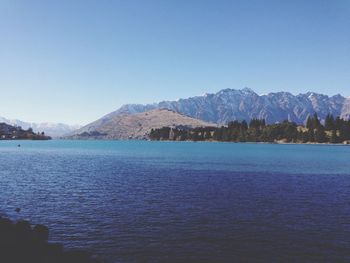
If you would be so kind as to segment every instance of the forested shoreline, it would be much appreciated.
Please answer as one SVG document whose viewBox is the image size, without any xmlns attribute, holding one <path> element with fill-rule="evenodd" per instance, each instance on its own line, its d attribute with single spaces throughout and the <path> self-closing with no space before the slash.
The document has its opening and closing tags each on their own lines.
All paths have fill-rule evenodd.
<svg viewBox="0 0 350 263">
<path fill-rule="evenodd" d="M 38 133 L 33 132 L 33 131 L 32 127 L 26 130 L 23 129 L 19 126 L 14 126 L 4 123 L 0 123 L 0 140 L 50 140 L 51 138 L 50 136 L 46 136 L 44 132 Z"/>
<path fill-rule="evenodd" d="M 215 127 L 203 127 L 191 128 L 184 126 L 178 126 L 174 128 L 168 127 L 163 127 L 159 129 L 152 129 L 149 135 L 150 140 L 190 141 L 212 141 L 235 142 L 257 142 L 280 143 L 332 143 L 336 144 L 343 143 L 350 143 L 350 120 L 345 120 L 338 117 L 334 118 L 330 113 L 322 124 L 316 113 L 307 119 L 306 125 L 300 125 L 286 120 L 280 123 L 270 124 L 266 124 L 265 120 L 257 119 L 253 119 L 248 123 L 245 121 L 230 121 L 227 126 Z"/>
</svg>

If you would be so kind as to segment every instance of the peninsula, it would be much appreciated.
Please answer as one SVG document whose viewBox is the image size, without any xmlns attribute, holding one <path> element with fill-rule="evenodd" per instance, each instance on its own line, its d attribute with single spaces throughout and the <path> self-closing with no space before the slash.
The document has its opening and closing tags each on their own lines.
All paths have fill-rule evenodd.
<svg viewBox="0 0 350 263">
<path fill-rule="evenodd" d="M 50 140 L 51 138 L 50 136 L 46 136 L 44 132 L 38 133 L 34 133 L 32 129 L 30 128 L 26 130 L 23 129 L 19 126 L 14 126 L 4 123 L 0 123 L 0 140 Z"/>
</svg>

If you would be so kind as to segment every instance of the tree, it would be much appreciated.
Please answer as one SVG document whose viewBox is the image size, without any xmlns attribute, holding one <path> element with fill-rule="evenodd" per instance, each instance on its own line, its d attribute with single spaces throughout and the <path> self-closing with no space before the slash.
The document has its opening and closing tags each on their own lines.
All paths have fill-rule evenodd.
<svg viewBox="0 0 350 263">
<path fill-rule="evenodd" d="M 241 122 L 236 120 L 228 123 L 228 126 L 214 127 L 199 127 L 195 128 L 181 127 L 173 128 L 165 127 L 158 129 L 152 129 L 150 133 L 150 139 L 157 140 L 187 140 L 200 141 L 213 139 L 219 141 L 236 141 L 243 142 L 247 141 L 256 142 L 258 141 L 269 142 L 284 140 L 288 142 L 315 142 L 322 143 L 326 142 L 337 143 L 348 140 L 350 140 L 350 120 L 346 121 L 338 117 L 335 119 L 330 113 L 326 117 L 324 126 L 321 124 L 316 113 L 312 116 L 309 116 L 306 123 L 307 129 L 300 127 L 295 123 L 287 120 L 277 124 L 266 125 L 265 120 L 256 119 L 252 119 L 248 125 L 246 121 Z"/>
<path fill-rule="evenodd" d="M 241 129 L 245 131 L 248 129 L 248 125 L 246 121 L 244 119 L 241 123 Z"/>
<path fill-rule="evenodd" d="M 306 126 L 307 129 L 312 130 L 314 129 L 313 124 L 312 116 L 311 118 L 310 115 L 307 119 Z"/>
<path fill-rule="evenodd" d="M 337 130 L 340 130 L 342 126 L 342 120 L 339 116 L 335 119 L 334 126 L 336 127 L 333 127 Z"/>
<path fill-rule="evenodd" d="M 213 138 L 213 139 L 218 141 L 222 141 L 222 129 L 223 127 L 219 128 L 218 128 L 214 131 Z"/>
<path fill-rule="evenodd" d="M 325 132 L 323 126 L 321 126 L 315 130 L 314 135 L 315 142 L 322 143 L 326 142 L 326 137 Z"/>
<path fill-rule="evenodd" d="M 211 138 L 211 132 L 210 131 L 206 131 L 204 135 L 204 140 L 210 140 Z"/>
<path fill-rule="evenodd" d="M 336 130 L 333 129 L 331 135 L 330 139 L 330 143 L 338 143 L 339 142 L 339 138 L 338 138 Z"/>
<path fill-rule="evenodd" d="M 301 139 L 303 143 L 309 142 L 310 140 L 309 136 L 309 132 L 302 132 L 301 130 Z"/>
<path fill-rule="evenodd" d="M 316 129 L 320 128 L 321 124 L 318 117 L 317 113 L 314 113 L 313 120 L 313 129 Z"/>
<path fill-rule="evenodd" d="M 326 130 L 330 131 L 334 129 L 335 123 L 334 123 L 335 121 L 333 115 L 329 114 L 328 114 L 325 119 L 325 130 Z"/>
<path fill-rule="evenodd" d="M 313 129 L 309 129 L 307 132 L 308 143 L 309 142 L 314 142 L 315 140 L 314 133 Z"/>
</svg>

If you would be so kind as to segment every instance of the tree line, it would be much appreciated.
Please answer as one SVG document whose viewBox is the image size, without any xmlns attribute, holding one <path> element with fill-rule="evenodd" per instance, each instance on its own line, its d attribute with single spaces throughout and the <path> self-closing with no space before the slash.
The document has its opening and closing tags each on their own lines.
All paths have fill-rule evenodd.
<svg viewBox="0 0 350 263">
<path fill-rule="evenodd" d="M 248 123 L 245 121 L 230 121 L 227 126 L 215 127 L 203 127 L 191 128 L 184 126 L 177 126 L 176 128 L 164 127 L 157 129 L 152 129 L 149 135 L 150 140 L 203 141 L 245 142 L 278 142 L 301 143 L 342 143 L 345 141 L 350 141 L 350 120 L 345 120 L 338 117 L 334 118 L 330 113 L 326 116 L 324 124 L 321 123 L 316 113 L 307 119 L 306 125 L 300 125 L 286 120 L 280 123 L 270 124 L 266 124 L 265 120 L 257 119 L 253 119 Z"/>
</svg>

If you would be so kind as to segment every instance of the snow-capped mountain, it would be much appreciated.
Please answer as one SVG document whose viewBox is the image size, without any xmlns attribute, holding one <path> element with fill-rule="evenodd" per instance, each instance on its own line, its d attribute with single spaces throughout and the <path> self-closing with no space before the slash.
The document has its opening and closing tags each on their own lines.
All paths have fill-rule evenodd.
<svg viewBox="0 0 350 263">
<path fill-rule="evenodd" d="M 304 94 L 294 95 L 288 92 L 281 92 L 271 93 L 264 95 L 259 95 L 249 88 L 245 88 L 241 90 L 229 89 L 225 89 L 213 94 L 206 94 L 202 96 L 191 97 L 186 99 L 180 99 L 176 101 L 164 101 L 157 103 L 144 105 L 140 104 L 126 104 L 116 111 L 104 116 L 101 120 L 108 119 L 114 116 L 122 113 L 133 114 L 159 108 L 166 108 L 194 118 L 219 124 L 225 124 L 232 120 L 244 120 L 249 121 L 253 118 L 265 119 L 269 123 L 273 123 L 282 121 L 286 119 L 300 124 L 305 123 L 308 117 L 316 112 L 322 121 L 328 113 L 348 119 L 350 116 L 350 98 L 346 98 L 338 94 L 330 97 L 326 95 L 310 92 Z"/>
<path fill-rule="evenodd" d="M 53 137 L 59 137 L 71 132 L 82 127 L 79 125 L 69 125 L 61 123 L 51 123 L 47 122 L 39 123 L 34 123 L 26 122 L 19 120 L 16 119 L 12 120 L 2 117 L 0 117 L 0 123 L 4 123 L 16 126 L 19 126 L 26 130 L 29 128 L 32 128 L 34 132 L 45 132 L 46 135 Z"/>
</svg>

